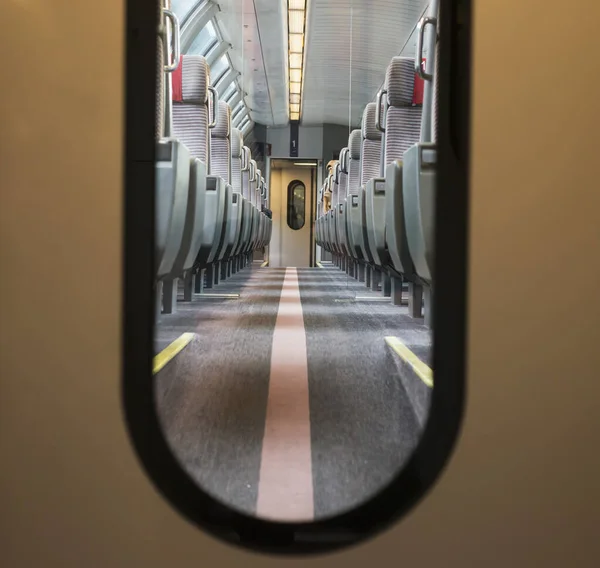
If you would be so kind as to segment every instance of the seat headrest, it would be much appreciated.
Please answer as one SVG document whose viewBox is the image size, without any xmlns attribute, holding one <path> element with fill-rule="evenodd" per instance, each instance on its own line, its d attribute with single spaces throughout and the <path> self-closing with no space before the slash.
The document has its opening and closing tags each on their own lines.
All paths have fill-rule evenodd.
<svg viewBox="0 0 600 568">
<path fill-rule="evenodd" d="M 240 159 L 243 157 L 243 136 L 240 130 L 236 128 L 232 128 L 231 135 L 231 145 L 232 157 Z"/>
<path fill-rule="evenodd" d="M 348 160 L 349 148 L 346 147 L 341 150 L 340 155 L 340 171 L 346 174 L 348 173 Z"/>
<path fill-rule="evenodd" d="M 340 178 L 341 166 L 341 162 L 338 161 L 335 165 L 333 172 L 333 179 L 336 184 L 339 184 Z"/>
<path fill-rule="evenodd" d="M 349 137 L 348 146 L 351 160 L 360 160 L 361 155 L 361 151 L 362 135 L 361 130 L 355 129 L 357 130 L 352 131 Z"/>
<path fill-rule="evenodd" d="M 241 152 L 246 154 L 246 158 L 244 158 L 245 166 L 247 170 L 250 168 L 251 154 L 250 148 L 244 145 Z M 242 138 L 242 144 L 243 142 L 243 136 Z"/>
<path fill-rule="evenodd" d="M 205 58 L 199 55 L 182 55 L 180 61 L 178 68 L 172 73 L 172 100 L 175 102 L 197 104 L 206 104 L 208 99 L 209 73 L 209 66 Z"/>
<path fill-rule="evenodd" d="M 422 79 L 416 75 L 414 58 L 404 57 L 394 57 L 388 67 L 386 74 L 387 99 L 390 106 L 398 107 L 420 105 L 423 101 L 423 95 L 424 83 Z"/>
<path fill-rule="evenodd" d="M 231 132 L 231 107 L 224 101 L 218 101 L 217 123 L 211 133 L 212 137 L 225 138 L 229 136 Z"/>
<path fill-rule="evenodd" d="M 376 115 L 377 103 L 373 102 L 367 104 L 363 113 L 362 126 L 362 137 L 365 139 L 377 141 L 382 139 L 382 132 L 376 128 Z"/>
</svg>

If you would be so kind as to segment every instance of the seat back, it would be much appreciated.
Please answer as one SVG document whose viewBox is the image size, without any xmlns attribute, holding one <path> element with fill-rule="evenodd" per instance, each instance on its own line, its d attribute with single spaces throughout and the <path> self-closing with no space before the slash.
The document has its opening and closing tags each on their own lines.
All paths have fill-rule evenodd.
<svg viewBox="0 0 600 568">
<path fill-rule="evenodd" d="M 270 190 L 267 182 L 265 179 L 265 183 L 264 187 L 265 191 L 264 198 L 265 207 L 269 208 L 270 206 L 270 198 L 269 200 Z"/>
<path fill-rule="evenodd" d="M 254 202 L 258 210 L 260 211 L 262 210 L 261 191 L 261 186 L 262 174 L 261 170 L 257 169 L 255 177 L 254 186 L 253 196 Z"/>
<path fill-rule="evenodd" d="M 251 150 L 246 146 L 242 146 L 243 154 L 241 178 L 242 194 L 244 198 L 251 202 L 250 195 L 250 184 L 251 162 Z"/>
<path fill-rule="evenodd" d="M 339 204 L 343 202 L 347 198 L 348 182 L 348 168 L 349 162 L 348 158 L 349 153 L 349 149 L 346 147 L 341 150 L 340 154 L 340 158 L 338 176 L 338 184 L 339 182 L 337 202 Z"/>
<path fill-rule="evenodd" d="M 396 160 L 402 160 L 405 151 L 419 141 L 420 136 L 423 102 L 423 80 L 416 75 L 414 68 L 414 58 L 402 57 L 394 57 L 388 67 L 386 75 L 387 107 L 385 114 L 385 166 Z"/>
<path fill-rule="evenodd" d="M 332 176 L 333 175 L 329 174 L 326 179 L 324 187 L 323 198 L 323 214 L 327 214 L 331 206 L 331 199 L 332 193 L 331 189 L 332 183 Z"/>
<path fill-rule="evenodd" d="M 242 181 L 242 171 L 244 156 L 243 134 L 238 128 L 233 128 L 231 134 L 231 182 L 234 192 L 241 194 L 243 194 Z"/>
<path fill-rule="evenodd" d="M 226 102 L 219 100 L 217 107 L 217 118 L 215 127 L 211 131 L 210 162 L 209 175 L 218 176 L 224 179 L 227 183 L 231 183 L 231 108 Z"/>
<path fill-rule="evenodd" d="M 324 186 L 323 186 L 319 189 L 317 199 L 317 209 L 316 218 L 320 218 L 323 213 L 323 204 Z"/>
<path fill-rule="evenodd" d="M 361 181 L 361 164 L 362 142 L 362 135 L 361 130 L 356 129 L 350 134 L 348 144 L 349 153 L 348 174 L 348 183 L 347 194 L 357 196 Z"/>
<path fill-rule="evenodd" d="M 331 210 L 337 207 L 338 200 L 339 178 L 339 162 L 335 162 L 332 169 L 331 178 Z"/>
<path fill-rule="evenodd" d="M 189 149 L 191 157 L 200 159 L 203 163 L 208 164 L 209 142 L 209 99 L 208 95 L 209 77 L 209 67 L 205 58 L 199 55 L 181 55 L 180 65 L 172 75 L 172 136 L 178 139 Z"/>
<path fill-rule="evenodd" d="M 248 186 L 249 196 L 248 196 L 253 206 L 257 207 L 256 196 L 256 191 L 257 177 L 258 173 L 257 164 L 255 160 L 251 159 L 250 161 L 251 165 L 251 170 L 249 173 L 249 181 Z"/>
<path fill-rule="evenodd" d="M 377 103 L 374 102 L 367 104 L 363 113 L 361 135 L 362 133 L 361 164 L 360 186 L 366 184 L 369 180 L 380 176 L 381 164 L 382 138 L 382 133 L 376 126 Z"/>
<path fill-rule="evenodd" d="M 262 176 L 260 182 L 260 198 L 261 208 L 265 208 L 267 205 L 267 191 L 266 180 Z"/>
</svg>

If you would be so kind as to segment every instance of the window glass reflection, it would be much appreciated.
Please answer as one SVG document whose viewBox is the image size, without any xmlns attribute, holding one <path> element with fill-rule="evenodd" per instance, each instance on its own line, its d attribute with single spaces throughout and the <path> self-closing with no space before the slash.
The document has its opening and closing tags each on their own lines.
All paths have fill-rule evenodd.
<svg viewBox="0 0 600 568">
<path fill-rule="evenodd" d="M 290 183 L 288 187 L 288 205 L 287 222 L 289 227 L 294 230 L 298 230 L 302 229 L 305 223 L 305 196 L 306 190 L 305 186 L 302 182 L 295 180 Z"/>
</svg>

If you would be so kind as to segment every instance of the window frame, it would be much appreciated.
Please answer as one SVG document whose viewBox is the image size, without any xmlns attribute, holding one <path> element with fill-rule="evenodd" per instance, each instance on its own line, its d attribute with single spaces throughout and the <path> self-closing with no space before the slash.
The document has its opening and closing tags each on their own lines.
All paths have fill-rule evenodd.
<svg viewBox="0 0 600 568">
<path fill-rule="evenodd" d="M 377 535 L 401 519 L 421 501 L 440 476 L 456 444 L 463 412 L 465 389 L 468 246 L 471 52 L 472 31 L 472 0 L 442 0 L 440 8 L 440 35 L 438 121 L 437 126 L 438 182 L 444 186 L 436 191 L 435 272 L 439 286 L 434 297 L 434 331 L 433 365 L 436 381 L 432 394 L 430 415 L 418 445 L 408 462 L 392 483 L 369 501 L 348 512 L 311 523 L 278 523 L 246 516 L 224 505 L 199 488 L 178 463 L 163 434 L 155 403 L 152 376 L 154 330 L 155 232 L 155 194 L 147 189 L 155 184 L 156 66 L 158 11 L 145 0 L 126 0 L 125 122 L 123 307 L 122 312 L 122 396 L 125 422 L 133 448 L 146 473 L 166 500 L 183 516 L 203 531 L 233 546 L 271 554 L 292 555 L 323 554 L 358 544 Z"/>
<path fill-rule="evenodd" d="M 300 231 L 305 227 L 306 223 L 306 186 L 304 182 L 298 179 L 294 179 L 288 184 L 287 191 L 287 198 L 286 207 L 287 211 L 286 218 L 288 228 L 294 231 Z M 291 209 L 294 199 L 294 192 L 300 185 L 304 191 L 302 220 L 302 224 L 298 227 L 292 226 L 291 222 Z"/>
<path fill-rule="evenodd" d="M 182 24 L 182 31 L 186 25 L 193 29 L 197 28 L 195 20 L 205 20 L 194 36 L 190 41 L 189 46 L 183 53 L 190 53 L 198 37 L 210 26 L 209 34 L 211 39 L 192 53 L 211 59 L 211 55 L 222 50 L 222 54 L 211 64 L 211 83 L 220 93 L 229 91 L 233 83 L 235 90 L 226 98 L 230 100 L 238 93 L 247 113 L 247 106 L 242 95 L 243 90 L 236 80 L 239 73 L 232 64 L 231 58 L 227 52 L 230 46 L 224 41 L 218 22 L 214 14 L 216 9 L 215 4 L 206 0 L 199 0 L 186 15 Z M 214 69 L 216 64 L 225 61 L 226 67 L 215 74 Z M 228 76 L 232 80 L 227 80 Z"/>
</svg>

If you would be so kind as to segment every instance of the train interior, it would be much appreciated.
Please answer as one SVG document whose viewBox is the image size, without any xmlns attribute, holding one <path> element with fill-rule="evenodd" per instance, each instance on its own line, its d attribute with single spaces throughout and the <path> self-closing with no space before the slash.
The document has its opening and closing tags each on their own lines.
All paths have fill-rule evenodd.
<svg viewBox="0 0 600 568">
<path fill-rule="evenodd" d="M 154 355 L 154 382 L 157 410 L 165 436 L 180 465 L 202 490 L 239 512 L 280 521 L 309 521 L 334 516 L 357 507 L 394 480 L 418 444 L 428 415 L 432 389 L 434 214 L 436 175 L 436 67 L 439 41 L 437 0 L 372 1 L 340 0 L 161 0 L 158 38 L 156 145 L 156 253 Z"/>
</svg>

